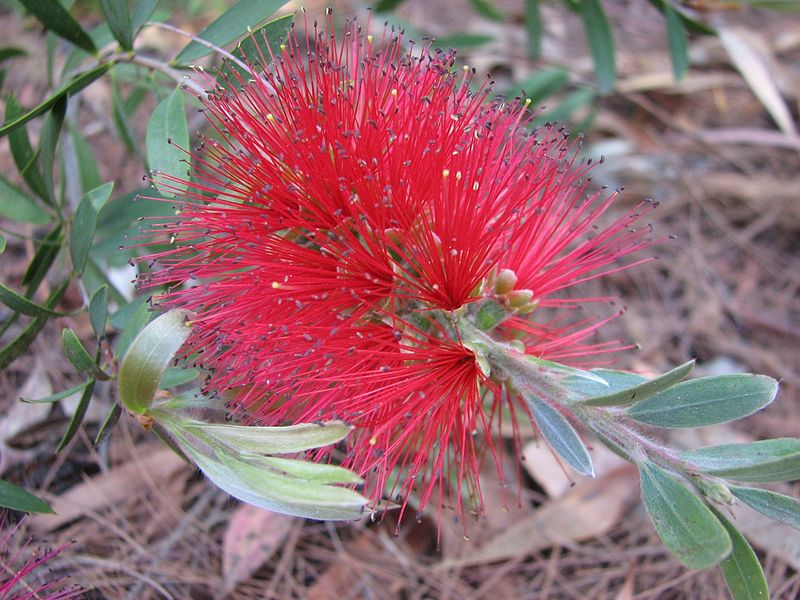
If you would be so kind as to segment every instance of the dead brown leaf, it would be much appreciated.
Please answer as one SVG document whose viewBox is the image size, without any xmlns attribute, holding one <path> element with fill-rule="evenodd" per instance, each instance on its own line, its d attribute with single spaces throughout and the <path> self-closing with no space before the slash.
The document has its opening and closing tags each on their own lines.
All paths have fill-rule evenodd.
<svg viewBox="0 0 800 600">
<path fill-rule="evenodd" d="M 237 584 L 249 578 L 275 553 L 289 533 L 293 525 L 301 522 L 292 517 L 264 510 L 244 503 L 235 510 L 228 523 L 223 542 L 223 580 L 226 593 L 235 588 Z"/>
</svg>

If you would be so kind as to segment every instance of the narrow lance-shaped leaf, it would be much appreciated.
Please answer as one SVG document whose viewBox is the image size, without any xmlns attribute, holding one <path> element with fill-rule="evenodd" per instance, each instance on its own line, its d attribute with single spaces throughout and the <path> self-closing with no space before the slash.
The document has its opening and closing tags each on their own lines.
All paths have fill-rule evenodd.
<svg viewBox="0 0 800 600">
<path fill-rule="evenodd" d="M 90 322 L 95 333 L 98 338 L 102 338 L 104 334 L 108 310 L 108 289 L 107 285 L 103 285 L 95 292 L 90 301 L 89 308 L 89 314 Z"/>
<path fill-rule="evenodd" d="M 246 33 L 249 27 L 259 23 L 286 3 L 286 0 L 241 0 L 224 13 L 197 35 L 198 37 L 217 46 L 224 46 L 232 42 Z M 177 64 L 187 64 L 211 53 L 212 49 L 193 40 L 180 52 L 173 62 Z"/>
<path fill-rule="evenodd" d="M 588 388 L 576 390 L 584 394 L 592 394 L 589 398 L 579 401 L 582 405 L 591 406 L 617 406 L 635 403 L 650 397 L 657 393 L 670 387 L 683 380 L 691 371 L 694 365 L 694 361 L 690 361 L 654 379 L 641 381 L 637 384 L 635 374 L 618 375 L 619 372 L 604 372 L 600 370 L 592 371 L 603 377 L 609 377 L 608 382 L 612 388 L 603 393 L 600 388 Z M 633 384 L 620 390 L 616 384 L 622 384 L 626 379 Z M 572 390 L 575 384 L 570 384 Z"/>
<path fill-rule="evenodd" d="M 98 212 L 108 199 L 115 183 L 109 182 L 86 193 L 81 200 L 76 211 L 72 225 L 70 240 L 70 252 L 74 271 L 79 274 L 83 271 L 90 251 L 96 228 Z"/>
<path fill-rule="evenodd" d="M 93 380 L 87 380 L 77 385 L 72 387 L 38 399 L 20 398 L 22 402 L 37 404 L 44 403 L 53 403 L 69 397 L 79 392 L 82 392 Z"/>
<path fill-rule="evenodd" d="M 0 301 L 14 311 L 23 314 L 31 316 L 60 316 L 64 314 L 33 302 L 25 298 L 1 283 L 0 284 Z"/>
<path fill-rule="evenodd" d="M 101 370 L 94 359 L 91 357 L 73 331 L 68 328 L 62 329 L 62 345 L 65 355 L 73 366 L 80 372 L 90 377 L 102 380 L 107 380 L 111 377 Z"/>
<path fill-rule="evenodd" d="M 187 167 L 187 149 L 189 145 L 189 131 L 183 101 L 183 91 L 177 87 L 172 93 L 159 103 L 149 120 L 146 133 L 146 144 L 148 164 L 154 175 L 155 185 L 163 195 L 170 197 L 185 190 L 187 186 L 185 182 Z M 159 174 L 164 174 L 166 178 L 160 179 Z"/>
<path fill-rule="evenodd" d="M 643 500 L 657 532 L 665 545 L 686 567 L 693 569 L 705 569 L 717 564 L 729 554 L 732 548 L 732 542 L 724 527 L 701 500 L 667 473 L 652 464 L 645 463 L 640 466 L 640 472 Z"/>
<path fill-rule="evenodd" d="M 725 528 L 732 541 L 732 550 L 729 556 L 722 561 L 720 565 L 724 578 L 734 600 L 769 600 L 769 591 L 766 579 L 760 563 L 755 553 L 749 543 L 733 524 L 718 511 L 712 508 L 713 513 Z"/>
<path fill-rule="evenodd" d="M 636 404 L 627 410 L 627 415 L 637 421 L 664 428 L 698 427 L 727 422 L 747 416 L 770 404 L 777 394 L 778 384 L 774 379 L 762 375 L 744 374 L 705 377 L 680 383 Z"/>
<path fill-rule="evenodd" d="M 747 443 L 718 445 L 682 452 L 682 458 L 704 472 L 729 479 L 751 482 L 779 482 L 800 479 L 800 438 L 780 438 Z"/>
<path fill-rule="evenodd" d="M 89 36 L 58 0 L 20 0 L 27 10 L 32 14 L 49 30 L 78 46 L 91 53 L 96 53 L 96 47 Z"/>
<path fill-rule="evenodd" d="M 504 17 L 503 13 L 493 4 L 492 0 L 469 0 L 474 10 L 486 18 L 495 21 L 502 21 Z"/>
<path fill-rule="evenodd" d="M 683 23 L 674 7 L 669 2 L 665 4 L 664 11 L 666 20 L 667 34 L 674 79 L 679 82 L 682 79 L 689 67 L 689 58 L 687 34 Z"/>
<path fill-rule="evenodd" d="M 107 437 L 118 421 L 122 413 L 122 407 L 116 401 L 110 408 L 105 418 L 102 423 L 94 441 L 95 447 L 99 446 Z"/>
<path fill-rule="evenodd" d="M 0 480 L 0 507 L 30 513 L 54 513 L 49 504 L 23 489 L 7 481 Z"/>
<path fill-rule="evenodd" d="M 599 0 L 581 0 L 581 12 L 587 37 L 595 68 L 595 75 L 598 87 L 602 95 L 612 91 L 616 75 L 616 71 L 613 36 L 609 22 Z"/>
<path fill-rule="evenodd" d="M 49 97 L 44 101 L 32 109 L 18 116 L 10 121 L 7 120 L 0 128 L 0 136 L 3 136 L 20 127 L 32 119 L 48 111 L 60 100 L 83 89 L 100 77 L 111 67 L 111 63 L 103 63 L 81 73 L 62 85 Z"/>
<path fill-rule="evenodd" d="M 95 380 L 90 380 L 89 385 L 84 389 L 80 399 L 71 419 L 67 429 L 59 443 L 56 449 L 56 453 L 61 452 L 69 443 L 77 432 L 85 416 L 93 394 L 95 384 Z"/>
<path fill-rule="evenodd" d="M 539 58 L 541 50 L 542 22 L 540 11 L 540 0 L 525 0 L 525 23 L 527 38 L 527 44 L 528 56 L 533 59 Z"/>
<path fill-rule="evenodd" d="M 138 31 L 150 18 L 158 4 L 159 0 L 138 0 L 131 16 L 131 25 L 134 33 Z"/>
<path fill-rule="evenodd" d="M 555 409 L 543 401 L 533 396 L 526 396 L 526 401 L 544 438 L 557 454 L 563 458 L 567 463 L 579 473 L 590 476 L 594 476 L 594 469 L 588 451 L 575 430 L 567 420 Z"/>
<path fill-rule="evenodd" d="M 34 151 L 30 142 L 27 131 L 24 127 L 20 127 L 9 134 L 9 143 L 13 158 L 18 170 L 27 184 L 34 193 L 52 205 L 53 199 L 47 189 L 38 164 L 37 155 Z M 5 118 L 6 122 L 13 121 L 25 112 L 13 94 L 6 99 L 6 109 Z"/>
<path fill-rule="evenodd" d="M 755 510 L 774 520 L 784 523 L 800 531 L 800 501 L 794 498 L 768 490 L 757 488 L 730 486 L 730 489 L 734 496 Z"/>
<path fill-rule="evenodd" d="M 28 286 L 25 294 L 26 298 L 31 298 L 37 290 L 39 285 L 46 275 L 61 249 L 61 240 L 62 226 L 59 222 L 42 240 L 26 270 L 22 277 L 21 284 Z"/>
<path fill-rule="evenodd" d="M 21 223 L 44 224 L 49 222 L 54 218 L 37 204 L 35 200 L 29 197 L 23 192 L 13 185 L 0 175 L 0 217 L 4 217 Z"/>
<path fill-rule="evenodd" d="M 150 405 L 158 388 L 158 384 L 164 372 L 172 361 L 175 354 L 189 335 L 190 329 L 186 323 L 187 312 L 179 310 L 174 310 L 161 315 L 146 326 L 133 341 L 121 364 L 119 374 L 119 391 L 120 399 L 127 409 L 135 413 L 143 413 Z"/>
<path fill-rule="evenodd" d="M 115 38 L 123 49 L 128 50 L 132 49 L 133 39 L 133 33 L 131 20 L 131 16 L 128 10 L 128 4 L 127 0 L 100 0 L 100 4 L 107 22 Z"/>
</svg>

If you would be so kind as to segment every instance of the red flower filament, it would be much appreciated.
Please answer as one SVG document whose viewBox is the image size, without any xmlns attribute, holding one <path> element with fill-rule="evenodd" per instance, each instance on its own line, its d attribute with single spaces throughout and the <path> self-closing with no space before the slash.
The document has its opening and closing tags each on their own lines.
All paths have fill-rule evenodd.
<svg viewBox="0 0 800 600">
<path fill-rule="evenodd" d="M 388 31 L 379 45 L 352 23 L 338 40 L 331 26 L 300 41 L 294 32 L 266 70 L 216 88 L 203 103 L 217 134 L 194 153 L 194 183 L 180 203 L 179 217 L 158 226 L 173 242 L 171 249 L 144 257 L 158 267 L 141 285 L 173 285 L 157 302 L 160 307 L 189 309 L 193 314 L 193 332 L 186 346 L 209 371 L 208 392 L 235 394 L 234 409 L 243 411 L 251 422 L 272 425 L 340 418 L 355 425 L 343 463 L 366 476 L 366 492 L 373 497 L 418 494 L 416 503 L 483 509 L 478 482 L 479 467 L 487 455 L 499 461 L 500 446 L 491 442 L 503 408 L 513 413 L 520 400 L 482 367 L 459 333 L 458 319 L 475 319 L 488 302 L 501 313 L 489 333 L 500 340 L 511 340 L 533 356 L 569 361 L 620 345 L 592 345 L 587 340 L 601 323 L 576 319 L 572 306 L 605 298 L 565 299 L 560 292 L 575 284 L 624 267 L 616 259 L 649 243 L 646 231 L 629 228 L 643 209 L 639 206 L 603 230 L 596 224 L 614 198 L 587 194 L 587 165 L 576 162 L 574 142 L 552 125 L 532 130 L 526 103 L 490 99 L 489 85 L 471 92 L 472 71 L 454 68 L 454 54 L 426 47 L 405 51 L 400 37 Z M 559 308 L 556 317 L 541 318 L 542 308 Z"/>
</svg>

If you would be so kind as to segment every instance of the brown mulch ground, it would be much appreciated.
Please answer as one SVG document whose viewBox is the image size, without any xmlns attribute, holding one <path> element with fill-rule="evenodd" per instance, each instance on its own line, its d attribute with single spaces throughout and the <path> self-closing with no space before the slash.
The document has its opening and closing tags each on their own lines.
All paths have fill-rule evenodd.
<svg viewBox="0 0 800 600">
<path fill-rule="evenodd" d="M 66 423 L 69 405 L 35 413 L 15 409 L 19 395 L 37 396 L 69 386 L 75 376 L 57 346 L 62 326 L 87 331 L 83 317 L 53 320 L 27 353 L 0 374 L 0 415 L 23 424 L 11 439 L 0 439 L 2 476 L 40 492 L 58 506 L 59 519 L 28 518 L 17 542 L 29 534 L 50 545 L 75 540 L 52 567 L 91 589 L 88 598 L 309 598 L 317 600 L 420 598 L 688 599 L 711 600 L 727 597 L 720 572 L 688 572 L 661 546 L 638 503 L 636 474 L 612 461 L 597 480 L 569 487 L 553 483 L 544 458 L 532 445 L 521 485 L 521 498 L 492 484 L 497 474 L 485 474 L 490 517 L 470 525 L 470 540 L 445 516 L 439 541 L 434 520 L 345 524 L 303 522 L 244 508 L 206 483 L 130 419 L 124 419 L 107 444 L 95 450 L 91 441 L 113 390 L 100 386 L 95 404 L 99 407 L 67 450 L 54 458 L 53 451 Z M 781 380 L 780 399 L 744 423 L 675 439 L 682 443 L 799 435 L 800 419 L 800 138 L 782 133 L 715 38 L 693 39 L 691 72 L 679 85 L 671 82 L 663 22 L 646 2 L 604 1 L 615 28 L 620 76 L 616 92 L 601 100 L 585 145 L 588 154 L 607 156 L 594 175 L 596 183 L 625 188 L 619 210 L 651 195 L 662 203 L 652 218 L 658 234 L 678 236 L 656 248 L 659 260 L 593 284 L 598 291 L 620 297 L 628 312 L 605 328 L 604 335 L 636 341 L 641 350 L 616 357 L 617 367 L 657 371 L 697 356 L 700 373 L 761 372 Z M 466 63 L 494 72 L 499 87 L 552 63 L 569 66 L 575 81 L 592 81 L 580 20 L 556 3 L 542 3 L 547 26 L 543 59 L 536 64 L 526 59 L 520 2 L 497 2 L 511 17 L 501 27 L 477 18 L 466 0 L 443 2 L 407 0 L 397 14 L 413 26 L 436 35 L 466 30 L 496 34 L 497 41 L 463 55 Z M 714 18 L 760 52 L 796 123 L 800 101 L 800 32 L 795 17 L 757 11 L 721 12 Z M 118 190 L 139 187 L 143 171 L 114 137 L 104 81 L 89 88 L 75 114 L 98 153 L 103 180 L 118 179 Z M 774 599 L 800 598 L 800 535 L 765 526 L 747 512 L 735 515 L 763 559 Z M 30 49 L 29 69 L 10 69 L 6 83 L 28 105 L 42 95 L 42 44 L 36 27 L 12 14 L 0 14 L 0 36 Z M 9 238 L 9 248 L 0 260 L 0 280 L 14 283 L 21 275 L 32 248 Z M 0 139 L 0 172 L 15 177 L 6 141 Z M 364 6 L 351 0 L 339 3 L 338 15 L 356 14 Z M 67 301 L 80 306 L 77 294 Z"/>
</svg>

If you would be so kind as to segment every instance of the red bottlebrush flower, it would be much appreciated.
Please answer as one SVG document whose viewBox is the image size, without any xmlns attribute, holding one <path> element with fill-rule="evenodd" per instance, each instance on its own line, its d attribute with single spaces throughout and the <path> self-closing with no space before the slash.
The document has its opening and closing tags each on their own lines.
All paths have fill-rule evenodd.
<svg viewBox="0 0 800 600">
<path fill-rule="evenodd" d="M 0 600 L 27 600 L 31 599 L 66 600 L 80 596 L 84 592 L 76 586 L 64 587 L 66 576 L 55 577 L 44 573 L 47 569 L 47 563 L 57 556 L 65 547 L 29 552 L 29 543 L 25 543 L 15 552 L 11 552 L 12 540 L 20 525 L 19 524 L 5 530 L 0 529 Z M 5 516 L 0 514 L 0 528 L 5 524 Z"/>
<path fill-rule="evenodd" d="M 141 286 L 171 285 L 156 301 L 159 307 L 192 310 L 194 329 L 186 347 L 209 370 L 208 393 L 231 392 L 250 421 L 270 425 L 338 418 L 355 424 L 344 464 L 364 474 L 371 496 L 419 493 L 419 506 L 453 504 L 462 513 L 465 499 L 481 510 L 478 469 L 487 453 L 497 459 L 491 433 L 499 424 L 502 404 L 513 412 L 516 402 L 482 366 L 459 332 L 457 318 L 479 319 L 482 307 L 493 308 L 496 322 L 481 325 L 500 339 L 512 340 L 536 357 L 569 359 L 606 349 L 586 342 L 599 323 L 575 320 L 568 301 L 557 294 L 565 288 L 621 267 L 616 259 L 647 244 L 646 231 L 631 230 L 641 206 L 603 230 L 596 224 L 613 199 L 585 194 L 588 165 L 575 163 L 575 147 L 563 131 L 552 126 L 532 129 L 526 103 L 490 99 L 488 86 L 471 92 L 472 71 L 454 69 L 454 54 L 431 49 L 405 51 L 400 36 L 388 31 L 379 45 L 351 23 L 340 40 L 330 27 L 301 41 L 294 32 L 264 72 L 213 90 L 203 103 L 217 134 L 194 153 L 195 185 L 179 204 L 179 216 L 158 226 L 172 240 L 173 248 L 143 258 L 156 267 Z M 539 319 L 536 306 L 564 308 L 556 318 Z"/>
</svg>

